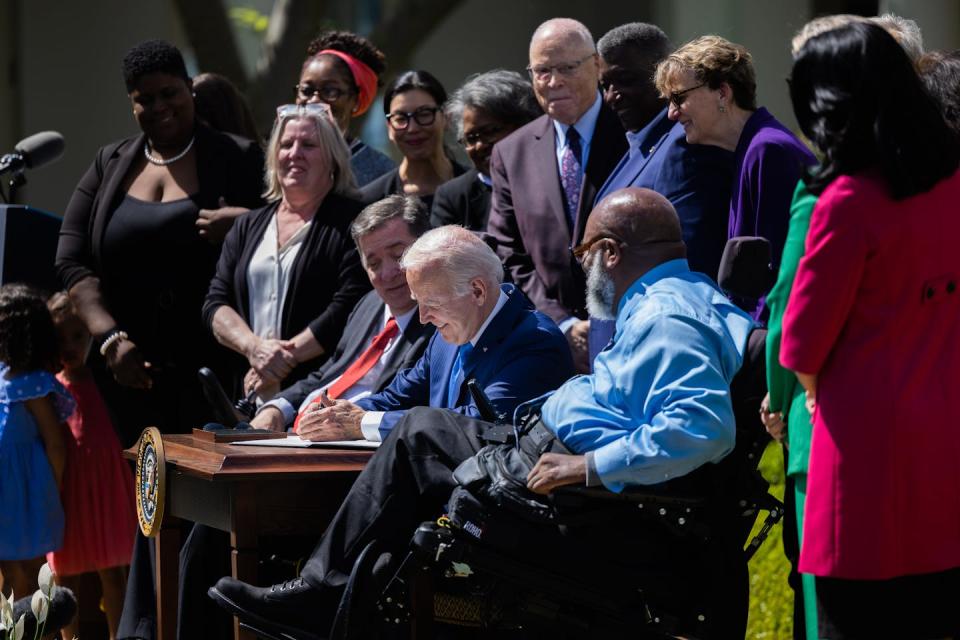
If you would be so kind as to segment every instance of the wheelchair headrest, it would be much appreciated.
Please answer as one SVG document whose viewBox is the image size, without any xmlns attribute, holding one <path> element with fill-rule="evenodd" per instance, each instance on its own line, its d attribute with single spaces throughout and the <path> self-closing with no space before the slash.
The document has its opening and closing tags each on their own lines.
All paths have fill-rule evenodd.
<svg viewBox="0 0 960 640">
<path fill-rule="evenodd" d="M 734 296 L 749 299 L 758 299 L 764 296 L 774 284 L 776 275 L 771 264 L 771 248 L 768 240 L 761 237 L 742 236 L 732 238 L 727 241 L 720 264 L 718 274 L 718 285 L 727 293 Z"/>
</svg>

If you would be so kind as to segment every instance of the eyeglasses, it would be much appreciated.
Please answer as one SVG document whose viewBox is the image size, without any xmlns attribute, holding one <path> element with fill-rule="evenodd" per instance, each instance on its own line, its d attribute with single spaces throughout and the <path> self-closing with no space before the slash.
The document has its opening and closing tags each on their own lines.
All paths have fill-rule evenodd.
<svg viewBox="0 0 960 640">
<path fill-rule="evenodd" d="M 653 245 L 662 245 L 666 244 L 671 245 L 683 246 L 683 241 L 676 239 L 655 239 L 645 240 L 637 244 L 632 245 L 612 234 L 600 235 L 588 241 L 585 241 L 572 249 L 573 257 L 582 265 L 584 259 L 594 246 L 601 241 L 606 240 L 614 240 L 620 248 L 625 251 L 643 252 Z"/>
<path fill-rule="evenodd" d="M 546 82 L 555 74 L 561 77 L 566 78 L 570 78 L 584 62 L 594 57 L 595 53 L 592 53 L 574 62 L 549 66 L 549 65 L 528 66 L 526 70 L 536 82 Z"/>
<path fill-rule="evenodd" d="M 481 143 L 491 145 L 499 140 L 505 128 L 494 124 L 471 132 L 464 135 L 458 139 L 459 143 L 466 148 L 471 148 L 475 147 Z"/>
<path fill-rule="evenodd" d="M 431 125 L 435 122 L 437 113 L 440 111 L 440 107 L 425 107 L 419 108 L 412 112 L 394 112 L 386 115 L 385 117 L 390 126 L 395 130 L 406 130 L 412 119 L 420 126 L 425 127 Z"/>
<path fill-rule="evenodd" d="M 295 117 L 302 117 L 308 114 L 313 116 L 324 117 L 333 122 L 334 122 L 330 107 L 324 103 L 311 103 L 302 105 L 288 104 L 279 106 L 276 111 L 278 120 Z"/>
<path fill-rule="evenodd" d="M 591 250 L 595 244 L 604 240 L 612 240 L 621 246 L 626 246 L 626 242 L 611 234 L 600 235 L 590 240 L 583 242 L 572 249 L 573 257 L 582 265 L 585 257 Z"/>
<path fill-rule="evenodd" d="M 335 102 L 345 95 L 350 95 L 353 91 L 330 85 L 325 85 L 320 87 L 316 87 L 310 84 L 296 84 L 294 88 L 298 96 L 305 101 L 309 101 L 316 96 L 324 102 L 329 103 Z"/>
<path fill-rule="evenodd" d="M 668 99 L 675 107 L 680 108 L 686 100 L 687 94 L 702 87 L 707 86 L 705 82 L 699 84 L 680 91 L 670 93 Z"/>
</svg>

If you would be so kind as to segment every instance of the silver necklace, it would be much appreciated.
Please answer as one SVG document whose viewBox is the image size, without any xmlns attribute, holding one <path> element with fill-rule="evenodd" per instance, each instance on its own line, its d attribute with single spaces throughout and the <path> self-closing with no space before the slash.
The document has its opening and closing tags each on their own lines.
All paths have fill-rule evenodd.
<svg viewBox="0 0 960 640">
<path fill-rule="evenodd" d="M 147 160 L 154 165 L 163 166 L 169 165 L 183 158 L 191 149 L 194 143 L 195 138 L 193 136 L 182 152 L 173 157 L 166 159 L 154 156 L 150 153 L 149 142 L 145 141 L 144 146 L 144 154 Z"/>
</svg>

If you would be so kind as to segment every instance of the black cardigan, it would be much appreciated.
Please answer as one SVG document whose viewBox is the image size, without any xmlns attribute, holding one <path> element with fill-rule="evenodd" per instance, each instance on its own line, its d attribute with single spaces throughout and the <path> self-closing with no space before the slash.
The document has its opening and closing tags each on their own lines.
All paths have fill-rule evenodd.
<svg viewBox="0 0 960 640">
<path fill-rule="evenodd" d="M 290 339 L 308 326 L 325 352 L 324 356 L 300 364 L 285 381 L 285 386 L 303 377 L 323 363 L 337 345 L 351 310 L 371 286 L 360 261 L 359 253 L 349 233 L 350 225 L 363 206 L 358 202 L 332 193 L 326 197 L 317 211 L 294 263 L 282 312 L 280 339 Z M 246 214 L 237 221 L 225 240 L 215 275 L 212 280 L 203 307 L 203 320 L 211 328 L 213 317 L 219 306 L 230 306 L 249 324 L 250 318 L 247 272 L 250 261 L 279 205 L 275 203 Z"/>
<path fill-rule="evenodd" d="M 99 151 L 93 163 L 81 179 L 65 211 L 61 229 L 55 265 L 58 277 L 65 288 L 69 289 L 85 277 L 101 275 L 102 243 L 107 224 L 118 203 L 126 195 L 119 187 L 135 159 L 143 152 L 145 134 L 139 135 L 103 146 Z M 196 126 L 196 163 L 200 190 L 195 200 L 201 208 L 218 209 L 221 195 L 230 206 L 254 208 L 262 205 L 261 193 L 263 189 L 263 153 L 257 144 L 244 138 L 216 131 L 198 122 Z M 211 246 L 210 251 L 215 262 L 216 249 Z"/>
</svg>

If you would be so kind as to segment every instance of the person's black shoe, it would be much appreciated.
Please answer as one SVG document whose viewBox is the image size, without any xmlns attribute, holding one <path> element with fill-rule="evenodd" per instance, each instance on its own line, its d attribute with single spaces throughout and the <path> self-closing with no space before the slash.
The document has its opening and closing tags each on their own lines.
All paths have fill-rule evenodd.
<svg viewBox="0 0 960 640">
<path fill-rule="evenodd" d="M 339 590 L 315 588 L 301 578 L 263 588 L 255 587 L 230 577 L 224 577 L 208 590 L 208 596 L 229 612 L 257 628 L 299 639 L 320 638 L 327 635 L 340 598 Z"/>
</svg>

